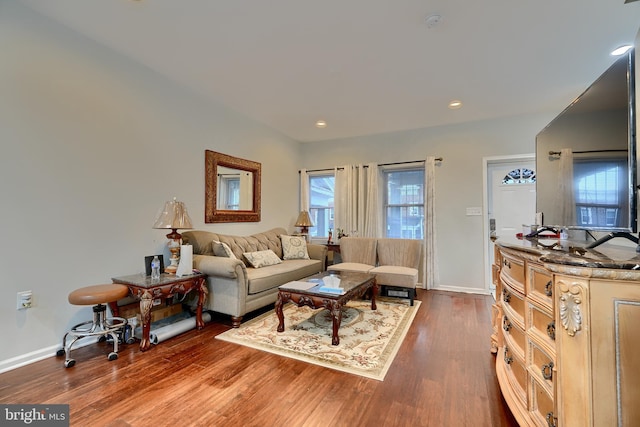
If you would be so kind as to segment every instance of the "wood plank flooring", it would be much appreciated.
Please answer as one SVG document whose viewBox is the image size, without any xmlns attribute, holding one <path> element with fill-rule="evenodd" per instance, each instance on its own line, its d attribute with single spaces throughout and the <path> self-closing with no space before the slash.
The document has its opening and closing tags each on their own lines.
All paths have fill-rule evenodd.
<svg viewBox="0 0 640 427">
<path fill-rule="evenodd" d="M 495 357 L 489 351 L 491 297 L 438 291 L 419 291 L 418 298 L 423 302 L 395 360 L 383 382 L 339 372 L 214 339 L 216 335 L 230 329 L 230 319 L 218 315 L 201 331 L 191 331 L 155 346 L 145 353 L 138 352 L 138 343 L 123 346 L 116 361 L 107 362 L 108 344 L 91 345 L 72 351 L 77 365 L 65 370 L 62 359 L 53 357 L 0 375 L 0 403 L 48 404 L 61 403 L 70 404 L 71 426 L 288 426 L 456 426 L 492 427 L 517 425 L 500 393 L 495 374 Z"/>
</svg>

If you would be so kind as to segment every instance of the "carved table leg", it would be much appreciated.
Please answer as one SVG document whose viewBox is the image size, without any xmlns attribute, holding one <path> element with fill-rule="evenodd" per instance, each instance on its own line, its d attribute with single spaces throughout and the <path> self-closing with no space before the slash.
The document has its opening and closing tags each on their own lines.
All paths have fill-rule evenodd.
<svg viewBox="0 0 640 427">
<path fill-rule="evenodd" d="M 375 300 L 376 295 L 378 292 L 378 286 L 374 278 L 374 282 L 372 288 L 371 307 L 372 310 L 377 310 L 377 308 Z"/>
<path fill-rule="evenodd" d="M 142 337 L 140 345 L 140 351 L 146 351 L 150 346 L 150 331 L 151 309 L 153 300 L 151 295 L 149 291 L 145 291 L 142 296 L 140 300 L 140 310 L 142 321 Z"/>
<path fill-rule="evenodd" d="M 284 325 L 283 304 L 283 299 L 281 293 L 278 293 L 278 295 L 277 299 L 275 303 L 275 310 L 277 317 L 278 315 L 279 323 L 277 328 L 277 332 L 283 332 L 284 330 Z"/>
<path fill-rule="evenodd" d="M 202 329 L 204 326 L 204 322 L 202 318 L 203 305 L 208 291 L 206 287 L 206 283 L 204 278 L 199 278 L 196 286 L 198 293 L 198 299 L 196 313 L 196 325 L 197 329 Z"/>
<path fill-rule="evenodd" d="M 339 335 L 338 333 L 342 318 L 342 304 L 335 302 L 337 303 L 332 304 L 331 311 L 333 327 L 332 340 L 332 345 L 339 346 Z"/>
</svg>

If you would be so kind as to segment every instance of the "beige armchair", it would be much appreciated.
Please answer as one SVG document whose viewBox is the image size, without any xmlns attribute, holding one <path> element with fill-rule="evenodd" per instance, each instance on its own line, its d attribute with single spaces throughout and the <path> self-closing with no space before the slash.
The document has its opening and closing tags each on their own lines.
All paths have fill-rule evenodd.
<svg viewBox="0 0 640 427">
<path fill-rule="evenodd" d="M 382 295 L 393 296 L 410 299 L 410 305 L 414 305 L 414 300 L 416 296 L 416 286 L 418 279 L 420 262 L 422 251 L 422 240 L 382 238 L 377 240 L 377 258 L 378 266 L 368 271 L 375 274 L 377 283 L 381 287 Z"/>
<path fill-rule="evenodd" d="M 368 272 L 376 266 L 376 255 L 377 239 L 373 238 L 355 237 L 344 237 L 340 239 L 340 254 L 343 262 L 334 265 L 328 266 L 327 270 L 334 271 L 345 271 Z"/>
</svg>

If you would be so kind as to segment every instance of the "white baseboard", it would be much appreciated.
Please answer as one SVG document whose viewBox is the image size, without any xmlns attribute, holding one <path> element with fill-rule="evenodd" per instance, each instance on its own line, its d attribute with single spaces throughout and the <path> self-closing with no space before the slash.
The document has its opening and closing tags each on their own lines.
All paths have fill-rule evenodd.
<svg viewBox="0 0 640 427">
<path fill-rule="evenodd" d="M 455 286 L 440 285 L 432 289 L 434 290 L 454 292 L 458 292 L 483 295 L 491 295 L 490 291 L 486 289 L 471 288 L 467 288 Z"/>
<path fill-rule="evenodd" d="M 61 344 L 57 344 L 52 346 L 14 357 L 13 358 L 0 361 L 0 374 L 21 367 L 31 364 L 50 357 L 56 357 L 57 351 L 61 348 Z M 97 338 L 87 337 L 87 338 L 79 340 L 72 347 L 74 350 L 97 342 Z M 61 366 L 65 358 L 60 359 Z"/>
<path fill-rule="evenodd" d="M 1 361 L 0 362 L 0 373 L 6 372 L 50 357 L 54 357 L 57 351 L 60 347 L 60 345 L 56 345 L 49 347 L 32 352 L 17 356 L 13 358 Z"/>
</svg>

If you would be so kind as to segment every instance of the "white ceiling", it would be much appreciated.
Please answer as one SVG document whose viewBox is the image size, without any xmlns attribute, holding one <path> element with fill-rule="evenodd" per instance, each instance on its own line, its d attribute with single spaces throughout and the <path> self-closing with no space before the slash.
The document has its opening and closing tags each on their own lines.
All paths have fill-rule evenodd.
<svg viewBox="0 0 640 427">
<path fill-rule="evenodd" d="M 187 87 L 300 141 L 317 141 L 539 112 L 560 112 L 616 59 L 608 53 L 620 44 L 633 43 L 640 26 L 640 1 L 624 5 L 624 0 L 433 0 L 140 0 L 20 0 L 36 10 Z M 439 25 L 429 29 L 424 19 L 433 13 L 443 16 Z M 456 98 L 465 104 L 460 110 L 448 110 L 447 103 Z M 313 125 L 319 118 L 329 122 L 324 130 Z"/>
</svg>

